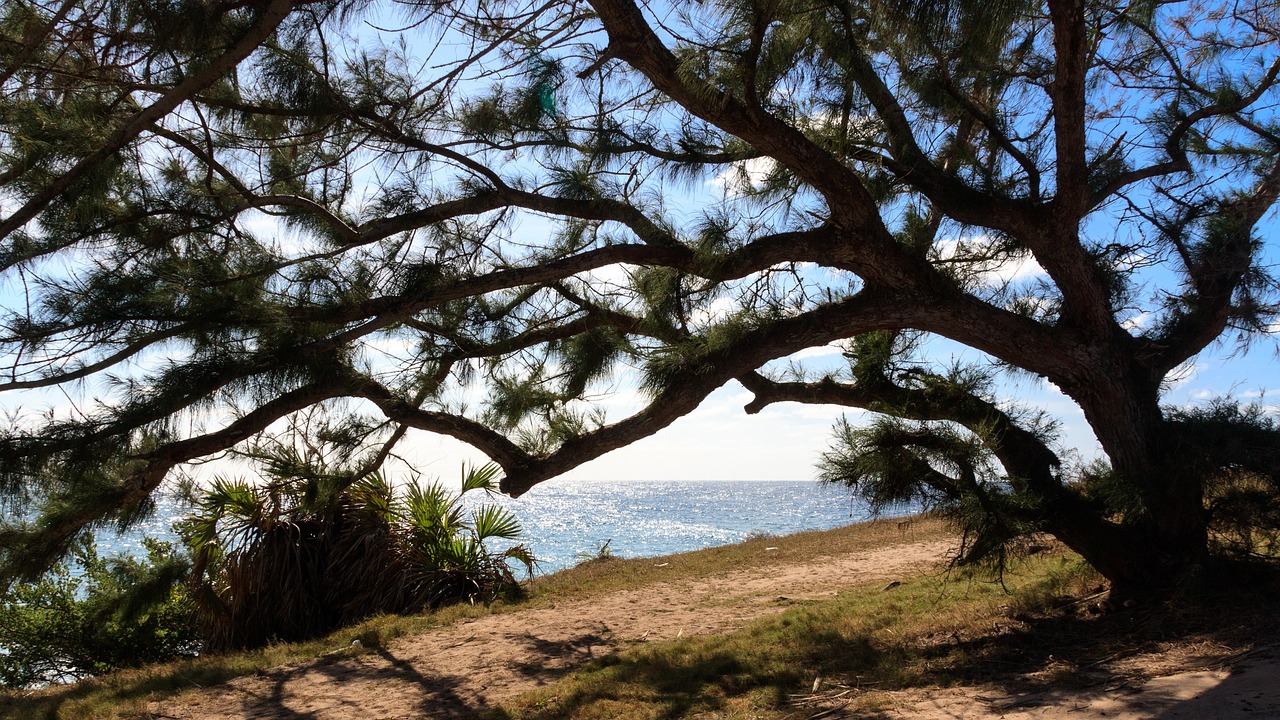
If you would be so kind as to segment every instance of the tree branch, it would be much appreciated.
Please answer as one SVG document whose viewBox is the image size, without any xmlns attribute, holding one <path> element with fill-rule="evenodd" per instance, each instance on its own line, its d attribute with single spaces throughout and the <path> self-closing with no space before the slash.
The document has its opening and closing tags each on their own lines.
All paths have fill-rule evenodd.
<svg viewBox="0 0 1280 720">
<path fill-rule="evenodd" d="M 0 238 L 5 238 L 31 220 L 53 200 L 68 190 L 87 173 L 114 153 L 141 135 L 155 123 L 199 92 L 216 82 L 254 52 L 276 30 L 301 0 L 264 0 L 256 20 L 240 38 L 220 56 L 203 65 L 199 71 L 185 78 L 153 103 L 130 116 L 110 134 L 102 147 L 77 161 L 75 165 L 28 200 L 0 224 Z"/>
</svg>

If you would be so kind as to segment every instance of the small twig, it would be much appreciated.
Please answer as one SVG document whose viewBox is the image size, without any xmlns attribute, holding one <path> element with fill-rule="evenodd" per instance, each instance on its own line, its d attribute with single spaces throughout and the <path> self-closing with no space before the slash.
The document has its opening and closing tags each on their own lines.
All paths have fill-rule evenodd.
<svg viewBox="0 0 1280 720">
<path fill-rule="evenodd" d="M 842 710 L 849 705 L 849 702 L 845 702 L 835 707 L 829 708 L 809 716 L 808 720 L 819 720 L 822 718 L 827 717 Z"/>
<path fill-rule="evenodd" d="M 445 646 L 444 650 L 445 649 L 450 649 L 455 648 L 474 640 L 476 636 L 473 634 L 465 639 L 449 645 Z"/>
<path fill-rule="evenodd" d="M 1133 654 L 1134 651 L 1130 650 L 1121 651 L 1088 664 L 1077 667 L 1077 672 L 1089 669 L 1110 661 L 1124 656 Z"/>
<path fill-rule="evenodd" d="M 1059 610 L 1083 604 L 1107 594 L 1108 591 L 1104 590 L 1064 604 L 1054 608 L 1055 610 Z"/>
<path fill-rule="evenodd" d="M 1205 669 L 1209 669 L 1216 670 L 1236 663 L 1248 657 L 1261 652 L 1277 649 L 1275 645 L 1265 645 L 1263 646 L 1255 647 L 1217 660 L 1212 663 L 1205 666 Z"/>
</svg>

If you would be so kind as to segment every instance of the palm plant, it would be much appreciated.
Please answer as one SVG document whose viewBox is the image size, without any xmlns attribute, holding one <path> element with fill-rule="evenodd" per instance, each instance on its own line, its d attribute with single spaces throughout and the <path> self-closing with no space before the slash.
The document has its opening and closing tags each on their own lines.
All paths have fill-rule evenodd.
<svg viewBox="0 0 1280 720">
<path fill-rule="evenodd" d="M 491 539 L 514 541 L 519 538 L 521 527 L 516 519 L 508 510 L 493 504 L 482 504 L 474 508 L 468 516 L 463 498 L 469 493 L 480 491 L 486 494 L 495 492 L 500 471 L 496 465 L 490 464 L 478 468 L 464 469 L 461 491 L 455 495 L 437 483 L 424 486 L 413 484 L 407 487 L 403 507 L 408 547 L 412 560 L 408 566 L 420 601 L 431 608 L 457 601 L 493 601 L 499 594 L 519 588 L 507 560 L 516 560 L 531 574 L 536 562 L 526 545 L 516 544 L 499 553 L 487 552 L 484 542 Z"/>
<path fill-rule="evenodd" d="M 421 484 L 414 480 L 399 490 L 378 472 L 357 478 L 341 473 L 310 473 L 305 477 L 274 477 L 263 485 L 218 478 L 197 499 L 197 512 L 180 527 L 195 561 L 193 576 L 201 624 L 210 649 L 224 649 L 315 636 L 374 614 L 414 612 L 458 601 L 487 602 L 520 589 L 508 560 L 516 560 L 531 573 L 535 562 L 529 549 L 519 544 L 491 553 L 484 542 L 495 539 L 515 541 L 522 528 L 509 510 L 484 502 L 470 510 L 462 497 L 474 491 L 493 492 L 499 473 L 496 465 L 464 469 L 461 492 L 455 493 L 436 482 Z"/>
</svg>

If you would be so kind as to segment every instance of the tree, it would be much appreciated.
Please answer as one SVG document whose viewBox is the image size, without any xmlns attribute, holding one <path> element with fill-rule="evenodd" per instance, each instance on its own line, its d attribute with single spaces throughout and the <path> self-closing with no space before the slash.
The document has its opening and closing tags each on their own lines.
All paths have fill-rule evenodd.
<svg viewBox="0 0 1280 720">
<path fill-rule="evenodd" d="M 0 491 L 39 518 L 0 533 L 0 576 L 36 573 L 90 526 L 129 523 L 148 512 L 151 494 L 185 463 L 237 449 L 281 420 L 320 404 L 346 418 L 308 431 L 385 462 L 408 428 L 450 435 L 480 448 L 503 468 L 502 490 L 514 495 L 604 453 L 659 431 L 734 379 L 755 393 L 747 413 L 777 402 L 827 402 L 896 417 L 867 429 L 840 428 L 824 471 L 881 503 L 918 496 L 956 511 L 978 535 L 966 558 L 997 557 L 1023 533 L 1048 531 L 1085 556 L 1123 595 L 1156 591 L 1197 572 L 1209 556 L 1205 488 L 1224 469 L 1245 467 L 1263 497 L 1276 497 L 1277 428 L 1262 415 L 1236 412 L 1256 430 L 1236 455 L 1196 452 L 1195 418 L 1160 406 L 1169 373 L 1230 333 L 1257 339 L 1276 315 L 1261 223 L 1280 192 L 1275 106 L 1280 15 L 1272 3 L 976 2 L 727 0 L 665 7 L 624 0 L 378 5 L 329 0 L 281 0 L 169 4 L 124 0 L 9 3 L 3 21 L 3 246 L 5 393 L 79 392 L 72 407 L 43 418 L 19 415 L 0 443 Z M 1008 371 L 1042 376 L 1079 404 L 1110 460 L 1106 471 L 1070 468 L 1053 442 L 1050 422 L 995 399 L 995 376 Z M 779 375 L 770 363 L 823 343 L 844 343 L 847 370 Z M 646 405 L 614 421 L 593 401 L 611 376 L 640 373 Z M 939 337 L 985 352 L 997 366 L 940 367 L 919 350 Z M 1009 262 L 1034 260 L 1043 271 L 1032 282 L 992 281 Z M 480 387 L 484 400 L 465 404 L 458 389 Z"/>
</svg>

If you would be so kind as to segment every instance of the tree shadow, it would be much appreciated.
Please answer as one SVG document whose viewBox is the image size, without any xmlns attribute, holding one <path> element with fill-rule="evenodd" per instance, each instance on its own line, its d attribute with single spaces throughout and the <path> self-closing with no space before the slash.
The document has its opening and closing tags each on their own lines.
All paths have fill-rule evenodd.
<svg viewBox="0 0 1280 720">
<path fill-rule="evenodd" d="M 1223 718 L 1240 717 L 1262 718 L 1267 717 L 1280 717 L 1280 657 L 1280 649 L 1271 646 L 1254 657 L 1235 666 L 1228 677 L 1208 690 L 1169 708 L 1152 720 L 1190 720 L 1213 717 Z"/>
<path fill-rule="evenodd" d="M 1103 612 L 1076 601 L 1032 616 L 1019 614 L 999 632 L 967 638 L 952 636 L 922 652 L 927 671 L 921 684 L 997 689 L 983 702 L 995 716 L 1044 707 L 1071 707 L 1098 717 L 1129 711 L 1156 720 L 1216 718 L 1280 717 L 1280 632 L 1275 595 L 1259 586 L 1244 590 L 1223 587 L 1218 595 Z M 1178 659 L 1163 662 L 1159 659 L 1173 648 Z"/>
<path fill-rule="evenodd" d="M 242 716 L 286 720 L 318 720 L 322 717 L 381 717 L 387 714 L 375 704 L 380 698 L 376 688 L 395 686 L 394 695 L 398 703 L 413 705 L 407 710 L 410 715 L 443 720 L 468 720 L 481 717 L 497 719 L 506 715 L 459 693 L 460 679 L 446 674 L 428 674 L 381 646 L 359 655 L 326 658 L 302 667 L 269 672 L 270 690 L 265 693 L 245 693 L 240 703 Z M 291 683 L 301 682 L 307 674 L 321 675 L 331 683 L 327 687 L 350 687 L 356 684 L 366 684 L 371 691 L 357 696 L 323 697 L 305 694 L 306 686 L 290 688 Z M 384 661 L 376 665 L 368 662 L 372 656 Z M 305 709 L 309 705 L 317 707 L 312 710 Z"/>
<path fill-rule="evenodd" d="M 557 698 L 552 714 L 542 713 L 538 717 L 570 717 L 580 708 L 619 698 L 619 685 L 640 685 L 647 701 L 655 710 L 651 717 L 662 718 L 680 717 L 694 709 L 703 712 L 721 711 L 726 690 L 726 680 L 741 673 L 743 669 L 738 659 L 727 653 L 719 653 L 676 661 L 669 657 L 642 657 L 611 655 L 593 663 L 585 669 L 606 672 L 609 682 L 579 685 L 566 695 Z"/>
<path fill-rule="evenodd" d="M 539 718 L 571 717 L 580 710 L 600 702 L 602 708 L 625 695 L 643 698 L 648 707 L 648 717 L 675 718 L 727 711 L 734 698 L 751 693 L 777 705 L 783 705 L 801 682 L 811 678 L 812 668 L 820 666 L 852 673 L 865 673 L 893 662 L 893 653 L 876 649 L 866 638 L 854 643 L 834 631 L 810 634 L 803 648 L 798 648 L 802 657 L 794 664 L 760 662 L 732 648 L 716 648 L 715 638 L 694 638 L 683 647 L 674 649 L 666 643 L 660 652 L 637 651 L 607 655 L 578 668 L 580 676 L 596 677 L 575 683 L 554 700 L 554 706 L 534 715 Z"/>
<path fill-rule="evenodd" d="M 138 678 L 132 675 L 128 681 L 117 684 L 110 679 L 89 678 L 70 685 L 49 689 L 35 693 L 13 691 L 0 694 L 0 717 L 45 718 L 61 718 L 63 707 L 95 695 L 111 702 L 128 703 L 159 695 L 170 696 L 186 690 L 211 687 L 243 675 L 242 671 L 225 665 L 204 663 L 193 660 L 171 664 L 166 670 Z"/>
<path fill-rule="evenodd" d="M 606 704 L 626 694 L 642 697 L 656 718 L 672 718 L 724 710 L 740 696 L 753 693 L 752 703 L 763 702 L 783 707 L 809 687 L 816 672 L 845 685 L 891 689 L 913 685 L 992 687 L 1001 691 L 990 707 L 998 712 L 1104 699 L 1143 710 L 1143 715 L 1164 720 L 1195 717 L 1220 717 L 1227 706 L 1280 716 L 1279 684 L 1264 673 L 1274 669 L 1238 665 L 1224 681 L 1218 674 L 1200 693 L 1187 696 L 1185 687 L 1166 687 L 1124 664 L 1127 658 L 1178 644 L 1182 647 L 1256 649 L 1253 658 L 1273 660 L 1280 640 L 1275 584 L 1269 583 L 1248 590 L 1219 588 L 1218 596 L 1181 606 L 1169 604 L 1094 614 L 1084 602 L 1063 598 L 1058 606 L 1026 614 L 1015 613 L 994 632 L 966 637 L 950 633 L 910 639 L 898 647 L 867 634 L 851 636 L 816 627 L 789 641 L 786 662 L 767 662 L 709 636 L 662 644 L 662 652 L 648 652 L 643 645 L 618 653 L 618 643 L 602 631 L 585 631 L 564 639 L 546 639 L 527 633 L 507 636 L 525 645 L 536 660 L 511 667 L 540 684 L 551 684 L 573 671 L 582 671 L 528 716 L 542 718 L 564 717 L 598 702 Z M 305 720 L 322 716 L 372 717 L 385 716 L 331 697 L 325 707 L 298 701 L 298 688 L 287 687 L 308 672 L 323 674 L 331 684 L 395 685 L 409 713 L 420 717 L 508 719 L 506 711 L 483 704 L 461 688 L 464 678 L 444 672 L 429 673 L 376 645 L 360 655 L 334 655 L 304 667 L 273 671 L 239 705 L 244 715 Z M 102 689 L 88 686 L 69 689 L 24 717 L 55 717 L 63 703 Z M 128 686 L 115 699 L 141 698 L 155 690 L 173 692 L 173 674 Z M 1182 655 L 1189 666 L 1223 665 L 1224 650 Z M 926 669 L 912 676 L 902 675 L 901 668 L 911 662 Z M 0 715 L 11 711 L 0 699 Z"/>
<path fill-rule="evenodd" d="M 616 641 L 601 633 L 585 633 L 564 639 L 554 640 L 536 636 L 531 633 L 506 635 L 508 640 L 523 644 L 529 651 L 532 659 L 520 662 L 513 662 L 508 665 L 523 676 L 541 685 L 555 681 L 584 664 L 616 652 L 618 648 Z"/>
<path fill-rule="evenodd" d="M 1099 612 L 1077 598 L 1058 598 L 1059 605 L 1030 614 L 1014 612 L 994 629 L 938 632 L 935 638 L 909 638 L 898 646 L 866 633 L 852 636 L 818 629 L 791 638 L 782 667 L 711 639 L 651 652 L 638 649 L 593 660 L 531 716 L 542 719 L 606 713 L 611 702 L 639 698 L 653 718 L 673 718 L 732 711 L 734 697 L 752 693 L 751 703 L 768 702 L 788 712 L 809 698 L 808 711 L 838 710 L 862 688 L 961 687 L 994 689 L 970 694 L 970 700 L 995 715 L 1044 707 L 1089 707 L 1098 717 L 1127 709 L 1156 720 L 1213 717 L 1280 717 L 1280 636 L 1275 594 L 1258 586 L 1253 592 L 1223 591 L 1216 597 Z M 826 677 L 827 686 L 854 691 L 806 694 L 816 674 Z M 1158 657 L 1173 647 L 1177 660 L 1162 668 L 1138 656 Z M 1239 652 L 1251 652 L 1257 666 L 1239 665 Z M 1219 668 L 1233 668 L 1224 681 Z M 867 710 L 864 717 L 887 717 Z M 1190 671 L 1171 675 L 1179 665 Z"/>
<path fill-rule="evenodd" d="M 1192 658 L 1191 667 L 1147 678 L 1144 674 L 1123 671 L 1095 670 L 1075 680 L 1033 681 L 1017 677 L 989 678 L 986 683 L 1004 689 L 1005 694 L 989 698 L 973 692 L 971 698 L 986 706 L 987 714 L 1001 717 L 1018 712 L 1038 713 L 1050 708 L 1068 708 L 1084 717 L 1128 716 L 1148 718 L 1152 720 L 1250 720 L 1261 717 L 1280 717 L 1280 663 L 1275 662 L 1277 646 L 1263 647 L 1252 661 L 1240 663 L 1207 662 L 1198 667 Z M 959 717 L 968 710 L 953 710 Z M 1223 678 L 1223 665 L 1231 667 Z"/>
</svg>

